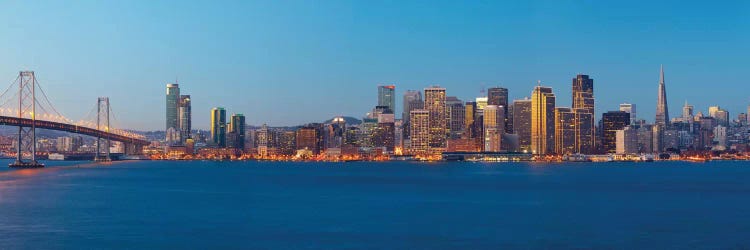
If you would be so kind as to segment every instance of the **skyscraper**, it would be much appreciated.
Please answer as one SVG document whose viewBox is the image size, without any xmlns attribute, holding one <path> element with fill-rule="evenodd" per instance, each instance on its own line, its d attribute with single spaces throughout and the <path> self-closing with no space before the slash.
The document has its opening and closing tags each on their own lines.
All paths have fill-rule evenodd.
<svg viewBox="0 0 750 250">
<path fill-rule="evenodd" d="M 425 103 L 424 107 L 429 113 L 429 127 L 430 133 L 429 146 L 431 153 L 442 152 L 446 148 L 447 130 L 446 93 L 446 89 L 444 88 L 434 86 L 424 89 L 425 95 Z"/>
<path fill-rule="evenodd" d="M 655 123 L 655 125 L 666 127 L 668 126 L 670 121 L 669 119 L 669 115 L 667 103 L 667 98 L 665 84 L 665 79 L 664 75 L 663 64 L 660 69 L 660 76 L 658 92 L 657 105 Z"/>
<path fill-rule="evenodd" d="M 465 108 L 463 102 L 459 99 L 454 96 L 447 96 L 446 99 L 446 106 L 448 114 L 448 120 L 450 136 L 451 139 L 455 139 L 459 138 L 465 129 L 464 125 L 465 123 Z"/>
<path fill-rule="evenodd" d="M 630 124 L 632 125 L 636 124 L 636 119 L 637 121 L 636 114 L 636 105 L 634 104 L 628 103 L 627 103 L 620 104 L 619 109 L 621 111 L 622 111 L 626 112 L 630 114 Z"/>
<path fill-rule="evenodd" d="M 212 108 L 211 115 L 211 142 L 214 146 L 221 147 L 226 147 L 226 112 L 224 108 L 220 107 Z"/>
<path fill-rule="evenodd" d="M 410 130 L 411 138 L 410 147 L 409 149 L 411 154 L 419 155 L 420 154 L 427 154 L 429 147 L 430 129 L 429 125 L 430 115 L 429 111 L 422 109 L 418 109 L 416 110 L 412 110 L 410 116 L 411 132 Z"/>
<path fill-rule="evenodd" d="M 246 125 L 245 116 L 242 114 L 233 114 L 230 121 L 231 132 L 233 135 L 233 145 L 230 145 L 237 149 L 244 150 L 245 146 L 245 129 Z"/>
<path fill-rule="evenodd" d="M 180 131 L 179 110 L 180 97 L 179 84 L 166 84 L 166 123 L 165 130 Z M 176 143 L 178 142 L 170 140 L 175 137 L 168 137 L 167 142 L 168 144 Z"/>
<path fill-rule="evenodd" d="M 575 125 L 574 134 L 574 153 L 589 154 L 594 153 L 595 141 L 594 114 L 590 113 L 588 109 L 572 109 L 575 119 L 573 123 Z"/>
<path fill-rule="evenodd" d="M 577 153 L 575 146 L 575 137 L 576 133 L 575 114 L 571 108 L 565 107 L 555 107 L 555 153 L 559 155 L 563 155 L 568 154 Z"/>
<path fill-rule="evenodd" d="M 504 123 L 506 127 L 502 129 L 504 129 L 506 133 L 513 133 L 509 130 L 511 126 L 508 125 L 508 116 L 507 118 L 509 103 L 509 97 L 507 88 L 497 87 L 492 87 L 494 88 L 489 88 L 487 92 L 488 96 L 487 95 L 488 100 L 487 105 L 495 105 L 499 106 L 503 108 L 503 114 L 506 115 Z"/>
<path fill-rule="evenodd" d="M 381 85 L 379 86 L 378 87 L 378 106 L 387 106 L 391 111 L 395 112 L 395 85 Z"/>
<path fill-rule="evenodd" d="M 191 133 L 191 122 L 192 118 L 191 109 L 191 102 L 190 95 L 181 95 L 179 103 L 179 125 L 181 132 L 182 141 L 184 142 L 187 138 L 192 138 Z"/>
<path fill-rule="evenodd" d="M 525 151 L 527 152 L 531 150 L 531 100 L 527 98 L 522 100 L 515 100 L 513 103 L 513 123 L 514 133 L 518 135 L 519 147 L 520 151 Z"/>
<path fill-rule="evenodd" d="M 555 97 L 550 87 L 536 86 L 532 92 L 531 109 L 531 149 L 533 154 L 543 155 L 553 153 L 554 151 L 554 128 L 555 124 L 554 119 Z"/>
<path fill-rule="evenodd" d="M 504 112 L 502 107 L 497 105 L 487 105 L 484 110 L 483 118 L 484 132 L 484 151 L 491 152 L 497 152 L 501 151 L 501 141 L 502 135 L 504 131 L 504 119 L 505 115 L 502 113 Z"/>
<path fill-rule="evenodd" d="M 411 90 L 407 90 L 403 97 L 403 110 L 402 114 L 403 128 L 403 138 L 404 138 L 403 142 L 406 143 L 410 137 L 410 111 L 418 109 L 424 109 L 424 100 L 423 102 L 421 91 Z"/>
<path fill-rule="evenodd" d="M 602 117 L 602 131 L 603 129 L 602 146 L 603 150 L 608 153 L 616 153 L 616 135 L 618 130 L 621 130 L 628 126 L 630 121 L 629 113 L 622 111 L 610 111 L 603 114 Z"/>
<path fill-rule="evenodd" d="M 595 110 L 594 87 L 594 80 L 587 75 L 577 74 L 575 78 L 572 79 L 572 110 L 576 113 L 578 118 L 588 118 L 582 113 L 587 113 L 591 114 L 591 119 L 576 119 L 577 122 L 590 122 L 590 124 L 574 124 L 575 126 L 576 142 L 575 153 L 584 153 L 593 151 L 596 139 L 595 122 Z M 582 140 L 591 140 L 589 141 L 580 141 Z"/>
</svg>

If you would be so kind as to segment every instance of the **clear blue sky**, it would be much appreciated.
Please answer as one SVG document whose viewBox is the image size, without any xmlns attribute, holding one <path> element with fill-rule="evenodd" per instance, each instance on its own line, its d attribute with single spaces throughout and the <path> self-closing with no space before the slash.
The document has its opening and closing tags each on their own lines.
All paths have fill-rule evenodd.
<svg viewBox="0 0 750 250">
<path fill-rule="evenodd" d="M 9 85 L 20 70 L 35 70 L 41 83 L 60 111 L 70 118 L 82 118 L 94 106 L 97 96 L 109 96 L 121 127 L 141 129 L 164 129 L 165 84 L 178 77 L 182 92 L 193 96 L 194 127 L 208 128 L 210 107 L 225 106 L 229 113 L 245 113 L 250 124 L 293 125 L 326 119 L 335 115 L 361 116 L 376 104 L 376 85 L 390 82 L 397 86 L 399 114 L 401 95 L 406 89 L 420 89 L 437 83 L 448 89 L 448 94 L 467 100 L 477 96 L 482 85 L 508 87 L 512 98 L 528 96 L 537 79 L 554 88 L 559 106 L 570 106 L 571 79 L 578 72 L 594 77 L 597 113 L 616 109 L 619 102 L 637 103 L 638 116 L 653 120 L 656 99 L 659 64 L 665 64 L 669 105 L 672 116 L 678 116 L 685 99 L 704 112 L 710 104 L 728 108 L 733 117 L 746 110 L 750 97 L 748 77 L 750 54 L 750 1 L 720 1 L 691 4 L 686 1 L 335 1 L 325 1 L 40 1 L 4 1 L 0 3 L 0 77 Z"/>
</svg>

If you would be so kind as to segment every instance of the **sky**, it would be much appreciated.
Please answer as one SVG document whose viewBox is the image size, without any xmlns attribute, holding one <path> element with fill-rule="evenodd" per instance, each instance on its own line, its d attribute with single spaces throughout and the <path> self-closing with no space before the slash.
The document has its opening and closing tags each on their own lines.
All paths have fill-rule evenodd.
<svg viewBox="0 0 750 250">
<path fill-rule="evenodd" d="M 244 113 L 250 125 L 284 126 L 323 121 L 337 115 L 361 117 L 377 104 L 377 85 L 396 84 L 397 114 L 401 114 L 401 95 L 408 89 L 420 90 L 433 84 L 447 88 L 447 94 L 468 101 L 478 96 L 482 87 L 502 86 L 509 89 L 511 100 L 528 96 L 538 80 L 554 89 L 558 106 L 571 106 L 571 79 L 578 73 L 588 74 L 594 79 L 597 114 L 616 109 L 621 102 L 637 104 L 637 117 L 654 121 L 660 65 L 664 64 L 670 116 L 679 116 L 685 100 L 706 114 L 709 106 L 718 105 L 729 110 L 731 117 L 746 111 L 750 100 L 747 75 L 750 57 L 750 1 L 723 1 L 687 3 L 691 1 L 274 1 L 133 1 L 0 1 L 0 89 L 11 84 L 21 70 L 35 70 L 39 82 L 58 111 L 72 119 L 82 119 L 95 106 L 97 97 L 108 95 L 120 129 L 163 130 L 165 125 L 165 84 L 179 81 L 182 93 L 192 95 L 193 128 L 208 128 L 211 107 L 225 107 L 228 113 Z"/>
</svg>

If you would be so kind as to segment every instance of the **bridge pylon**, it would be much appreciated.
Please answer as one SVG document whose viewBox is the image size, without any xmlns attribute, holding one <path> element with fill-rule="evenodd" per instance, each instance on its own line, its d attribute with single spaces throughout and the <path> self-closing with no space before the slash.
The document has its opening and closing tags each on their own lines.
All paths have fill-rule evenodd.
<svg viewBox="0 0 750 250">
<path fill-rule="evenodd" d="M 96 130 L 103 131 L 109 133 L 110 127 L 110 106 L 108 97 L 99 97 L 97 103 L 97 125 Z M 109 138 L 103 139 L 105 138 L 97 137 L 97 146 L 95 158 L 95 162 L 111 162 L 110 151 L 111 142 Z"/>
<path fill-rule="evenodd" d="M 33 71 L 20 71 L 15 83 L 19 86 L 18 98 L 19 102 L 18 115 L 18 119 L 30 118 L 32 122 L 27 126 L 18 126 L 16 161 L 10 164 L 9 167 L 18 168 L 40 168 L 45 166 L 36 161 L 36 140 L 35 136 L 36 120 L 36 100 L 35 91 L 37 82 Z"/>
</svg>

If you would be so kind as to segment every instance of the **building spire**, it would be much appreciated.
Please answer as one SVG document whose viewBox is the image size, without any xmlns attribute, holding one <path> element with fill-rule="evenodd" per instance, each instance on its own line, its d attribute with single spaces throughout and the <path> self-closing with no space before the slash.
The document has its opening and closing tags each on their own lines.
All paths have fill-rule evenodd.
<svg viewBox="0 0 750 250">
<path fill-rule="evenodd" d="M 660 82 L 659 80 L 660 85 L 663 85 L 665 83 L 664 74 L 663 64 L 661 65 L 660 66 Z"/>
<path fill-rule="evenodd" d="M 665 85 L 663 64 L 660 67 L 660 77 L 658 89 L 657 105 L 656 110 L 656 116 L 655 123 L 656 125 L 667 126 L 669 125 L 669 115 L 667 103 L 667 98 Z"/>
</svg>

